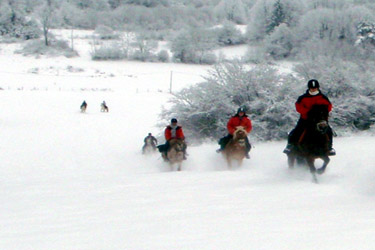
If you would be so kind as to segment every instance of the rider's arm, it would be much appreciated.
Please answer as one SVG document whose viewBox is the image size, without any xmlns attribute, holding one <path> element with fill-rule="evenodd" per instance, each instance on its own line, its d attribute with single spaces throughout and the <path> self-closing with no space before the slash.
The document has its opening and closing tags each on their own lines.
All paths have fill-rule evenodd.
<svg viewBox="0 0 375 250">
<path fill-rule="evenodd" d="M 295 104 L 296 109 L 298 113 L 300 113 L 302 116 L 306 116 L 309 110 L 306 107 L 303 102 L 303 99 L 301 98 L 299 98 Z"/>
<path fill-rule="evenodd" d="M 165 130 L 164 136 L 165 134 L 165 138 L 168 142 L 171 138 L 173 136 L 171 134 L 171 130 L 167 128 Z"/>
<path fill-rule="evenodd" d="M 230 134 L 234 135 L 233 134 L 236 128 L 235 127 L 233 123 L 234 122 L 234 118 L 233 117 L 228 121 L 227 125 L 227 129 L 229 133 Z"/>
<path fill-rule="evenodd" d="M 250 119 L 248 119 L 250 118 L 246 119 L 246 132 L 249 133 L 251 132 L 252 128 L 252 124 Z"/>
<path fill-rule="evenodd" d="M 180 130 L 179 128 L 176 133 L 178 133 L 177 138 L 185 139 L 185 137 L 182 129 L 180 126 Z"/>
</svg>

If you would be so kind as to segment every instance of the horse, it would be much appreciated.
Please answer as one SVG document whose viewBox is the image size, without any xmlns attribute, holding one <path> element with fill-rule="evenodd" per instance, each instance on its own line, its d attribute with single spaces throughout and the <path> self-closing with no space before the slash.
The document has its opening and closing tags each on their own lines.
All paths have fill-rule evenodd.
<svg viewBox="0 0 375 250">
<path fill-rule="evenodd" d="M 314 105 L 308 114 L 307 125 L 298 142 L 296 146 L 292 148 L 291 152 L 288 155 L 288 165 L 291 170 L 294 166 L 295 160 L 299 163 L 303 165 L 307 164 L 313 176 L 314 182 L 318 182 L 317 181 L 315 173 L 322 174 L 324 173 L 328 164 L 330 159 L 328 155 L 329 151 L 329 137 L 327 132 L 330 129 L 328 123 L 328 117 L 329 113 L 327 105 Z M 316 159 L 323 159 L 323 166 L 317 169 L 314 164 Z"/>
<path fill-rule="evenodd" d="M 233 160 L 237 161 L 239 166 L 241 166 L 244 158 L 245 158 L 246 154 L 246 141 L 247 133 L 244 127 L 240 126 L 234 131 L 233 138 L 229 140 L 224 149 L 222 152 L 226 159 L 229 168 L 232 168 L 232 164 Z"/>
<path fill-rule="evenodd" d="M 142 149 L 142 153 L 146 155 L 151 154 L 155 152 L 156 152 L 157 147 L 156 147 L 155 143 L 152 139 L 151 137 L 145 139 L 145 144 L 144 144 Z"/>
<path fill-rule="evenodd" d="M 109 109 L 107 105 L 103 103 L 101 103 L 101 112 L 109 112 Z"/>
<path fill-rule="evenodd" d="M 81 113 L 85 113 L 87 108 L 87 103 L 85 102 L 83 102 L 80 107 Z"/>
<path fill-rule="evenodd" d="M 177 171 L 181 171 L 182 161 L 183 163 L 186 146 L 185 141 L 182 139 L 171 139 L 169 142 L 169 147 L 167 151 L 166 159 L 169 163 L 172 169 L 174 165 L 177 165 Z"/>
</svg>

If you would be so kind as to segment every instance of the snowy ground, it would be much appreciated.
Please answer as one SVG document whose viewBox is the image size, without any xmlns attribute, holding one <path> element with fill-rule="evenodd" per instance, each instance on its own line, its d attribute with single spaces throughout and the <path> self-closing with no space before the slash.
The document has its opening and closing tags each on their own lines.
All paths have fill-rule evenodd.
<svg viewBox="0 0 375 250">
<path fill-rule="evenodd" d="M 146 156 L 140 155 L 143 139 L 149 131 L 157 135 L 160 131 L 155 127 L 161 107 L 169 98 L 170 71 L 180 73 L 173 74 L 176 89 L 196 83 L 206 72 L 207 67 L 169 64 L 148 64 L 132 62 L 91 62 L 85 57 L 72 59 L 58 58 L 43 58 L 37 59 L 10 54 L 10 45 L 1 45 L 0 67 L 0 129 L 0 249 L 221 249 L 374 249 L 375 212 L 374 155 L 375 138 L 362 136 L 336 138 L 334 145 L 338 153 L 331 161 L 325 174 L 319 177 L 320 184 L 313 184 L 307 169 L 288 170 L 285 155 L 281 153 L 286 142 L 254 143 L 250 158 L 241 169 L 227 170 L 222 157 L 214 152 L 217 146 L 214 142 L 198 146 L 189 146 L 189 159 L 184 163 L 182 172 L 171 172 L 158 155 Z M 101 114 L 99 104 L 105 99 L 111 112 Z M 84 99 L 89 103 L 86 115 L 79 112 L 79 106 Z M 68 66 L 85 70 L 74 74 L 67 70 Z M 39 69 L 37 74 L 29 69 Z"/>
</svg>

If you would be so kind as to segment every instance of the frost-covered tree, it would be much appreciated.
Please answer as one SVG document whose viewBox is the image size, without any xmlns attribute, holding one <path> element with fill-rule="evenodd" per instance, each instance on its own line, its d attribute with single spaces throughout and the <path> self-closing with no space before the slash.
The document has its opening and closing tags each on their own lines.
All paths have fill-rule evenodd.
<svg viewBox="0 0 375 250">
<path fill-rule="evenodd" d="M 222 27 L 218 28 L 215 29 L 215 33 L 217 34 L 217 39 L 219 44 L 222 45 L 234 45 L 244 43 L 244 38 L 240 30 L 237 29 L 233 23 L 229 22 L 225 22 Z"/>
<path fill-rule="evenodd" d="M 263 1 L 257 1 L 255 5 L 253 7 L 250 12 L 250 21 L 247 27 L 246 35 L 249 40 L 252 41 L 256 41 L 263 40 L 267 34 L 267 28 L 269 25 L 271 19 L 272 7 L 270 0 L 267 0 Z"/>
<path fill-rule="evenodd" d="M 54 12 L 55 10 L 52 0 L 45 0 L 41 6 L 39 7 L 37 12 L 40 16 L 40 22 L 42 27 L 44 40 L 45 45 L 48 46 L 50 45 L 50 30 L 53 25 L 53 23 L 55 20 Z"/>
<path fill-rule="evenodd" d="M 266 27 L 266 31 L 268 34 L 272 32 L 275 28 L 279 26 L 280 24 L 285 23 L 286 19 L 286 15 L 285 8 L 281 0 L 276 0 L 276 1 L 273 6 L 273 9 L 271 14 L 270 21 L 269 25 Z"/>
<path fill-rule="evenodd" d="M 357 27 L 357 37 L 356 44 L 365 47 L 369 45 L 373 47 L 375 46 L 375 23 L 365 23 L 361 22 Z"/>
<path fill-rule="evenodd" d="M 244 3 L 240 0 L 221 0 L 220 2 L 215 8 L 216 15 L 217 15 L 225 20 L 231 21 L 238 24 L 242 24 L 246 23 L 246 9 Z"/>
<path fill-rule="evenodd" d="M 272 58 L 277 59 L 282 59 L 290 56 L 292 50 L 294 46 L 294 40 L 295 40 L 293 32 L 286 24 L 281 24 L 268 36 L 266 37 L 265 42 L 265 47 L 266 53 L 268 53 Z"/>
<path fill-rule="evenodd" d="M 0 35 L 4 35 L 24 39 L 26 40 L 40 37 L 41 32 L 35 20 L 31 17 L 27 16 L 27 11 L 26 13 L 27 8 L 24 2 L 20 1 L 12 0 L 3 0 L 0 4 Z"/>
<path fill-rule="evenodd" d="M 131 54 L 132 59 L 143 61 L 151 60 L 154 54 L 154 50 L 157 48 L 158 44 L 156 40 L 151 39 L 144 35 L 140 34 L 136 36 L 136 41 L 132 43 L 132 45 L 135 49 L 135 51 Z"/>
<path fill-rule="evenodd" d="M 286 23 L 288 27 L 296 27 L 299 21 L 299 17 L 303 14 L 304 6 L 301 1 L 295 0 L 259 0 L 253 7 L 250 12 L 250 21 L 248 25 L 247 36 L 250 40 L 261 40 L 265 38 L 269 34 L 278 26 L 282 23 Z"/>
<path fill-rule="evenodd" d="M 171 52 L 173 53 L 173 57 L 177 60 L 184 63 L 205 63 L 206 56 L 210 55 L 211 50 L 216 47 L 216 40 L 213 31 L 205 29 L 197 28 L 190 28 L 192 29 L 182 31 L 172 40 L 171 45 Z"/>
</svg>

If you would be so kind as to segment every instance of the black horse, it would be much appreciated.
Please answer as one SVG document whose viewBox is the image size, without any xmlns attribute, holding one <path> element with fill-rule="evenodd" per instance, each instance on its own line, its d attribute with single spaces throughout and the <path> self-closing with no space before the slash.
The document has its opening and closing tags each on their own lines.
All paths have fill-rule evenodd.
<svg viewBox="0 0 375 250">
<path fill-rule="evenodd" d="M 328 156 L 329 150 L 329 146 L 330 140 L 327 132 L 331 129 L 328 124 L 328 117 L 329 113 L 327 105 L 314 105 L 308 114 L 308 118 L 306 127 L 299 140 L 297 144 L 288 155 L 288 162 L 289 168 L 293 168 L 296 158 L 298 163 L 306 164 L 310 167 L 310 171 L 313 175 L 314 181 L 317 181 L 314 173 L 323 174 L 330 160 Z M 322 159 L 324 163 L 320 169 L 316 169 L 314 163 L 316 159 Z"/>
</svg>

